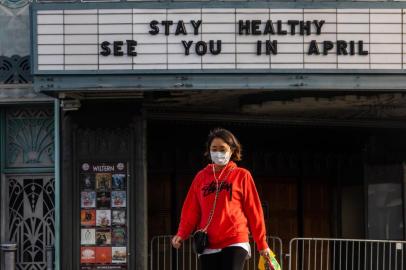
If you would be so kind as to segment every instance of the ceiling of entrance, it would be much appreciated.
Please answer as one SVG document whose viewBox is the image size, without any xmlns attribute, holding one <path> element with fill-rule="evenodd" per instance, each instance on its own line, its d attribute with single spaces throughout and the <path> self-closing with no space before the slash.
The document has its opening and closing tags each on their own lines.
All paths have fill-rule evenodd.
<svg viewBox="0 0 406 270">
<path fill-rule="evenodd" d="M 271 92 L 253 91 L 243 91 L 206 91 L 162 92 L 153 92 L 144 94 L 145 103 L 148 107 L 157 109 L 162 108 L 170 110 L 219 112 L 226 113 L 240 113 L 254 115 L 265 115 L 271 117 L 325 118 L 348 119 L 380 119 L 397 120 L 406 119 L 406 93 L 369 93 L 305 92 L 298 92 L 276 91 Z"/>
</svg>

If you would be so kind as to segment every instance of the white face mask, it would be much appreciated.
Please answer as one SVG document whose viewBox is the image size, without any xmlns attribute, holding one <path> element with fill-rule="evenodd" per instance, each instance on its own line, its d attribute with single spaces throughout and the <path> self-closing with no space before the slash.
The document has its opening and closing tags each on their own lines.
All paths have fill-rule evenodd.
<svg viewBox="0 0 406 270">
<path fill-rule="evenodd" d="M 225 165 L 228 163 L 231 157 L 231 151 L 224 152 L 218 151 L 210 151 L 211 159 L 215 164 L 224 166 Z"/>
</svg>

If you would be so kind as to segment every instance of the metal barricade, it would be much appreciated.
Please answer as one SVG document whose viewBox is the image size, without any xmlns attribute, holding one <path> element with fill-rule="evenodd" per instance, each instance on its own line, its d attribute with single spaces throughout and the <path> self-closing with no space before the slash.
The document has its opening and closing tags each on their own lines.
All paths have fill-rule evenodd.
<svg viewBox="0 0 406 270">
<path fill-rule="evenodd" d="M 273 236 L 267 236 L 267 242 L 270 249 L 274 252 L 277 259 L 280 264 L 282 269 L 283 269 L 283 246 L 281 238 Z M 259 253 L 258 253 L 256 244 L 253 241 L 251 237 L 250 239 L 251 251 L 251 258 L 247 261 L 245 265 L 244 270 L 258 270 Z"/>
<path fill-rule="evenodd" d="M 162 235 L 153 237 L 150 244 L 150 270 L 198 270 L 198 256 L 193 252 L 192 239 L 190 238 L 183 243 L 181 249 L 174 249 L 171 245 L 171 240 L 173 236 L 169 235 Z M 282 255 L 283 249 L 281 238 L 270 236 L 267 237 L 268 245 L 276 255 L 281 264 L 282 262 Z M 255 243 L 250 238 L 251 250 L 251 258 L 245 263 L 245 270 L 254 270 L 259 268 L 257 266 L 259 258 Z"/>
<path fill-rule="evenodd" d="M 316 238 L 295 238 L 290 241 L 289 250 L 289 270 L 402 270 L 406 269 L 406 241 L 367 240 L 355 239 L 338 239 Z"/>
</svg>

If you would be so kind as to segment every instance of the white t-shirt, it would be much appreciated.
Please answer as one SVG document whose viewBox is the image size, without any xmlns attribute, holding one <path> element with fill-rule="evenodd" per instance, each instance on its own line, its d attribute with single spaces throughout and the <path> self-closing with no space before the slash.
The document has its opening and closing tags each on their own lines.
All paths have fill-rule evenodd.
<svg viewBox="0 0 406 270">
<path fill-rule="evenodd" d="M 243 243 L 238 243 L 229 245 L 228 247 L 234 246 L 238 246 L 243 248 L 248 252 L 248 256 L 247 259 L 251 257 L 251 247 L 249 243 L 250 242 L 241 242 Z M 200 255 L 211 254 L 221 252 L 222 249 L 206 249 L 202 252 L 204 253 L 199 254 L 200 257 Z"/>
</svg>

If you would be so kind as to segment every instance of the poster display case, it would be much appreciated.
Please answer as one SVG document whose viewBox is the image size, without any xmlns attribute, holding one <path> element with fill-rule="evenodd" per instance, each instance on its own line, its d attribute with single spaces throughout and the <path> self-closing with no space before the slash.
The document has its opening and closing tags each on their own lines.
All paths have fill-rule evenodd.
<svg viewBox="0 0 406 270">
<path fill-rule="evenodd" d="M 79 174 L 80 186 L 80 270 L 128 270 L 128 213 L 127 209 L 128 191 L 128 167 L 127 162 L 82 162 L 80 165 L 80 176 Z"/>
</svg>

